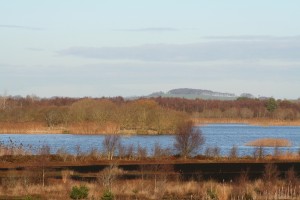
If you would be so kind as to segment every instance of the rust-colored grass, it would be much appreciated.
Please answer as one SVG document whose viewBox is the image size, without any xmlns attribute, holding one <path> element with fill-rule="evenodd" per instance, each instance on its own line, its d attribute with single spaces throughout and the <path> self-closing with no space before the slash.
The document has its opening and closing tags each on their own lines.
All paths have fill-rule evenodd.
<svg viewBox="0 0 300 200">
<path fill-rule="evenodd" d="M 264 139 L 259 139 L 246 143 L 246 146 L 265 147 L 289 147 L 291 146 L 291 142 L 287 139 L 279 138 L 262 138 Z"/>
<path fill-rule="evenodd" d="M 11 122 L 0 122 L 0 133 L 7 134 L 36 134 L 55 133 L 61 133 L 62 131 L 60 127 L 54 128 L 47 127 L 46 124 L 45 124 L 41 122 L 17 122 L 19 123 Z"/>
</svg>

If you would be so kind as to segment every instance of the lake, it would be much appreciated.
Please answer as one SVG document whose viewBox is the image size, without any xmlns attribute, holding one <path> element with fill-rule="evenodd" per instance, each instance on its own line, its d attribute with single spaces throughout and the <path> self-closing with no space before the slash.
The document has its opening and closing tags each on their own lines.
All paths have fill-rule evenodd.
<svg viewBox="0 0 300 200">
<path fill-rule="evenodd" d="M 203 153 L 205 148 L 210 147 L 220 147 L 222 155 L 227 155 L 234 144 L 238 149 L 239 155 L 252 155 L 255 147 L 244 146 L 247 142 L 261 138 L 284 138 L 290 140 L 293 146 L 278 148 L 282 151 L 298 152 L 300 145 L 300 126 L 259 126 L 243 124 L 208 124 L 210 125 L 199 126 L 195 127 L 200 129 L 206 141 L 199 153 Z M 11 140 L 14 144 L 18 145 L 22 144 L 25 149 L 30 149 L 34 152 L 44 145 L 49 145 L 53 154 L 60 148 L 63 147 L 70 153 L 75 153 L 76 146 L 80 145 L 82 152 L 87 152 L 94 148 L 98 149 L 100 152 L 104 135 L 83 135 L 61 134 L 0 134 L 0 141 L 6 145 L 11 144 Z M 174 136 L 170 135 L 136 135 L 132 136 L 122 136 L 121 141 L 123 145 L 127 146 L 132 145 L 136 147 L 139 145 L 146 147 L 151 154 L 153 148 L 155 143 L 159 143 L 162 147 L 167 147 L 173 149 Z M 264 148 L 265 153 L 272 154 L 275 148 Z"/>
</svg>

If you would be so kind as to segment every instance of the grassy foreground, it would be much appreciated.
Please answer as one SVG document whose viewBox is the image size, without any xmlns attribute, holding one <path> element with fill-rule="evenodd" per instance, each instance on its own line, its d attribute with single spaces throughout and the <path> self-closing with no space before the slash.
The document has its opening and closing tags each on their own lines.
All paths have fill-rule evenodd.
<svg viewBox="0 0 300 200">
<path fill-rule="evenodd" d="M 105 156 L 94 152 L 88 154 L 72 155 L 62 153 L 53 155 L 48 154 L 34 155 L 0 155 L 0 199 L 70 199 L 75 186 L 84 188 L 88 190 L 86 199 L 103 199 L 108 190 L 115 197 L 107 199 L 118 199 L 122 200 L 137 199 L 145 200 L 150 199 L 221 199 L 225 200 L 242 199 L 300 199 L 300 193 L 299 175 L 300 169 L 300 158 L 298 154 L 283 154 L 276 156 L 234 158 L 230 157 L 208 157 L 199 155 L 193 158 L 183 159 L 173 156 L 143 157 L 136 155 L 129 157 L 115 157 L 109 161 Z"/>
<path fill-rule="evenodd" d="M 0 195 L 6 199 L 12 199 L 17 197 L 23 199 L 70 199 L 73 187 L 85 186 L 88 190 L 88 194 L 86 199 L 103 199 L 104 194 L 108 190 L 112 193 L 115 199 L 179 199 L 272 199 L 296 199 L 300 198 L 299 181 L 292 167 L 285 172 L 279 172 L 275 164 L 266 164 L 263 172 L 260 178 L 250 180 L 247 174 L 249 171 L 239 171 L 239 176 L 231 181 L 222 181 L 201 178 L 202 174 L 199 172 L 197 178 L 186 179 L 180 172 L 172 171 L 172 165 L 156 165 L 149 168 L 143 168 L 140 164 L 140 169 L 136 171 L 127 171 L 116 165 L 110 165 L 105 168 L 94 173 L 81 174 L 77 172 L 82 168 L 77 166 L 77 170 L 70 170 L 52 171 L 49 169 L 37 168 L 27 168 L 27 170 L 10 170 L 6 173 L 6 177 L 2 177 L 2 183 L 0 187 Z M 231 167 L 235 167 L 234 163 Z M 219 163 L 214 164 L 219 166 Z M 32 172 L 32 169 L 36 171 Z"/>
</svg>

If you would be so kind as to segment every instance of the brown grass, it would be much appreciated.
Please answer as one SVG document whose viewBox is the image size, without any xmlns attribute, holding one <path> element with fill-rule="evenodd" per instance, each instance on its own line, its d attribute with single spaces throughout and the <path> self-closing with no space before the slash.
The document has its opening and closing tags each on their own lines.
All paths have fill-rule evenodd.
<svg viewBox="0 0 300 200">
<path fill-rule="evenodd" d="M 300 195 L 300 186 L 298 181 L 293 185 L 289 184 L 289 180 L 277 179 L 273 181 L 271 185 L 267 185 L 265 179 L 258 179 L 254 181 L 247 181 L 241 185 L 239 181 L 233 180 L 229 182 L 218 182 L 211 180 L 206 181 L 202 180 L 190 180 L 184 181 L 180 179 L 174 179 L 173 177 L 160 179 L 162 178 L 146 177 L 143 179 L 139 178 L 131 179 L 116 179 L 113 183 L 111 189 L 112 192 L 116 198 L 124 200 L 129 199 L 141 199 L 145 200 L 156 199 L 210 199 L 212 193 L 220 200 L 245 199 L 245 194 L 249 194 L 256 199 L 271 199 L 277 195 L 281 195 L 287 199 L 299 199 Z M 15 199 L 15 197 L 21 197 L 17 199 L 23 199 L 26 197 L 32 196 L 41 197 L 37 199 L 69 199 L 70 192 L 73 186 L 77 186 L 84 185 L 89 188 L 89 194 L 88 199 L 99 199 L 105 190 L 105 186 L 101 182 L 93 181 L 77 181 L 67 178 L 67 181 L 57 178 L 52 178 L 47 180 L 44 188 L 41 183 L 32 183 L 24 174 L 21 176 L 13 173 L 9 173 L 7 182 L 0 182 L 0 200 L 4 196 L 8 199 Z M 69 177 L 70 171 L 64 171 Z M 40 182 L 42 180 L 36 179 Z"/>
<path fill-rule="evenodd" d="M 144 188 L 142 191 L 140 185 L 142 180 L 134 180 L 128 181 L 120 180 L 113 185 L 112 192 L 117 199 L 127 200 L 137 199 L 141 200 L 160 199 L 211 199 L 209 193 L 214 193 L 219 200 L 245 199 L 245 194 L 250 194 L 255 199 L 299 199 L 299 185 L 291 186 L 287 184 L 283 181 L 277 180 L 271 186 L 271 188 L 266 187 L 265 182 L 260 179 L 253 182 L 248 182 L 242 187 L 235 183 L 220 183 L 212 181 L 202 182 L 189 181 L 183 182 L 173 182 L 175 181 L 165 182 L 164 185 L 156 192 L 154 191 L 153 180 L 148 180 L 144 181 Z M 89 188 L 89 194 L 88 199 L 98 199 L 102 196 L 104 189 L 99 183 L 91 183 L 74 181 L 69 184 L 58 183 L 44 186 L 38 185 L 31 185 L 25 186 L 19 183 L 8 188 L 4 189 L 4 186 L 0 186 L 0 198 L 7 197 L 2 199 L 25 199 L 25 197 L 31 197 L 35 196 L 39 199 L 69 199 L 71 188 L 74 186 L 84 185 Z"/>
<path fill-rule="evenodd" d="M 291 142 L 287 139 L 277 138 L 262 138 L 264 139 L 259 139 L 246 143 L 246 146 L 250 146 L 263 147 L 289 147 L 291 146 Z"/>
<path fill-rule="evenodd" d="M 70 134 L 108 134 L 115 133 L 127 135 L 134 134 L 140 134 L 142 133 L 138 130 L 131 129 L 121 130 L 117 124 L 111 123 L 101 124 L 93 122 L 86 122 L 74 123 L 66 125 L 52 127 L 48 127 L 45 123 L 39 122 L 0 122 L 0 134 L 55 134 L 59 134 L 63 133 Z M 156 131 L 150 130 L 146 130 L 146 132 L 141 134 L 150 134 L 154 135 L 159 133 Z"/>
<path fill-rule="evenodd" d="M 19 123 L 11 122 L 0 122 L 0 133 L 11 134 L 36 134 L 55 133 L 62 133 L 62 129 L 61 127 L 53 128 L 47 127 L 44 123 L 38 122 L 17 122 Z"/>
</svg>

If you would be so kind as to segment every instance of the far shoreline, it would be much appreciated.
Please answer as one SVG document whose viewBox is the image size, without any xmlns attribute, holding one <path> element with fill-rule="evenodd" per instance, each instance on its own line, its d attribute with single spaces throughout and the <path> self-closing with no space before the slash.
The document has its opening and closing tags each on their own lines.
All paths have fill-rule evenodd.
<svg viewBox="0 0 300 200">
<path fill-rule="evenodd" d="M 80 129 L 74 125 L 70 125 L 67 127 L 48 127 L 42 123 L 23 122 L 21 123 L 0 123 L 0 134 L 72 134 L 91 135 L 95 134 L 99 135 L 110 134 L 129 135 L 127 136 L 136 135 L 156 135 L 175 134 L 173 133 L 164 133 L 162 134 L 153 132 L 149 130 L 143 133 L 137 130 L 133 130 L 111 131 L 111 129 L 107 129 L 92 131 L 88 130 L 89 124 L 82 124 Z M 244 124 L 262 126 L 300 126 L 300 120 L 289 121 L 285 120 L 265 119 L 267 118 L 255 119 L 246 119 L 212 118 L 194 118 L 192 119 L 196 126 L 201 126 L 211 124 Z M 76 131 L 69 131 L 76 129 Z"/>
<path fill-rule="evenodd" d="M 285 120 L 267 119 L 265 118 L 245 119 L 225 118 L 193 118 L 192 120 L 194 121 L 195 125 L 202 126 L 200 125 L 215 124 L 244 124 L 262 126 L 300 126 L 300 120 L 295 120 L 291 121 Z"/>
</svg>

